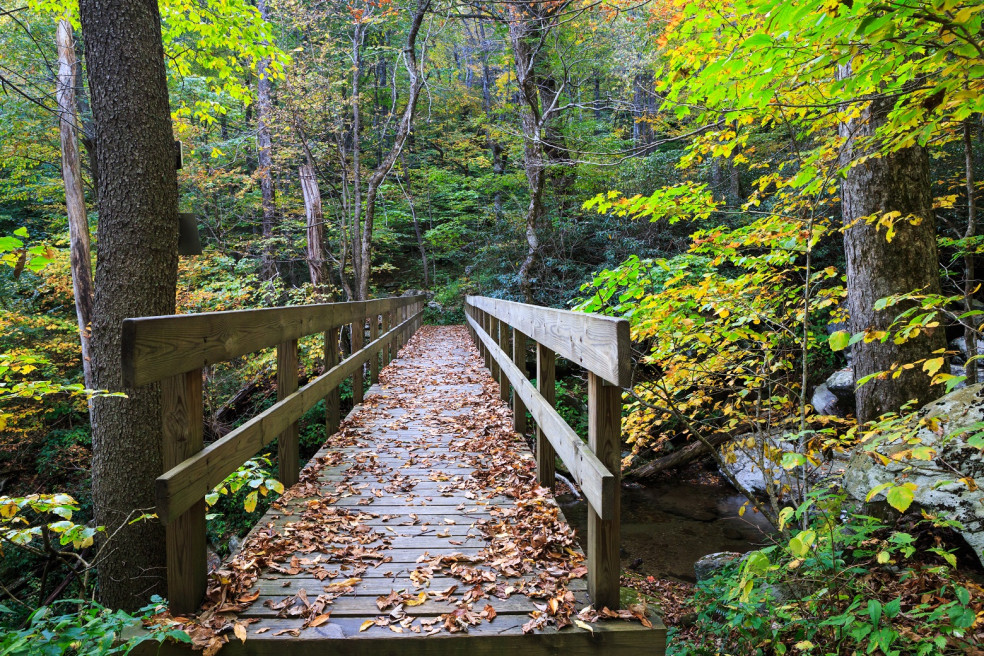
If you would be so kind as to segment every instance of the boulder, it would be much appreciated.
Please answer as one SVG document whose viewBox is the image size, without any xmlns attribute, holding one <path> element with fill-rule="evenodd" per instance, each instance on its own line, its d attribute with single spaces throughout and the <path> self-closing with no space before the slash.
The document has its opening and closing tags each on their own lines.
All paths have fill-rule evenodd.
<svg viewBox="0 0 984 656">
<path fill-rule="evenodd" d="M 712 553 L 701 557 L 694 563 L 694 570 L 696 581 L 699 582 L 706 580 L 712 577 L 719 571 L 729 564 L 742 558 L 743 554 L 733 551 Z"/>
<path fill-rule="evenodd" d="M 768 434 L 750 433 L 737 436 L 732 445 L 721 450 L 725 463 L 724 469 L 746 490 L 753 495 L 763 497 L 767 495 L 767 481 L 778 481 L 785 484 L 791 483 L 788 472 L 779 465 L 783 452 L 793 450 L 794 446 L 789 442 L 782 440 L 782 434 L 776 430 Z M 754 440 L 754 447 L 742 446 Z M 766 443 L 764 449 L 761 445 L 764 439 Z M 760 464 L 764 466 L 764 471 Z"/>
<path fill-rule="evenodd" d="M 853 406 L 855 389 L 855 384 L 853 371 L 851 367 L 846 367 L 836 371 L 828 377 L 825 383 L 827 389 L 841 401 L 849 403 Z"/>
<path fill-rule="evenodd" d="M 821 384 L 815 389 L 811 399 L 811 404 L 818 415 L 829 415 L 844 416 L 844 412 L 838 405 L 839 398 L 831 392 L 826 384 Z"/>
<path fill-rule="evenodd" d="M 984 384 L 978 383 L 954 391 L 922 408 L 918 413 L 923 419 L 937 418 L 936 422 L 920 428 L 914 436 L 921 444 L 933 448 L 936 458 L 928 461 L 896 461 L 891 456 L 912 449 L 913 444 L 885 443 L 876 448 L 879 453 L 890 458 L 887 465 L 863 451 L 856 452 L 847 466 L 844 477 L 844 488 L 859 501 L 865 501 L 869 491 L 881 484 L 891 482 L 915 484 L 914 503 L 928 511 L 962 523 L 960 532 L 984 565 L 984 490 L 960 481 L 963 477 L 984 485 L 984 451 L 967 443 L 968 438 L 981 431 L 973 426 L 984 421 Z M 880 493 L 874 501 L 885 499 Z"/>
</svg>

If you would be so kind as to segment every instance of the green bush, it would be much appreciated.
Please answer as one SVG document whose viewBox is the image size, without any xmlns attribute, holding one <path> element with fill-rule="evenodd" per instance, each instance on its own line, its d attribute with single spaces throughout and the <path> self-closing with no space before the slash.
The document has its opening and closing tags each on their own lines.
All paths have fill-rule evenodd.
<svg viewBox="0 0 984 656">
<path fill-rule="evenodd" d="M 811 654 L 880 654 L 891 656 L 961 654 L 974 645 L 972 629 L 981 600 L 972 598 L 971 589 L 980 589 L 957 579 L 955 554 L 931 543 L 921 544 L 925 537 L 948 522 L 925 519 L 911 527 L 892 526 L 881 520 L 849 510 L 844 493 L 823 490 L 812 493 L 799 508 L 782 514 L 789 522 L 801 527 L 785 545 L 778 544 L 748 554 L 696 586 L 695 606 L 699 609 L 696 642 L 672 642 L 668 654 L 717 654 L 723 652 L 736 655 Z"/>
<path fill-rule="evenodd" d="M 138 643 L 148 641 L 161 642 L 168 638 L 190 643 L 190 638 L 184 631 L 170 630 L 166 625 L 132 638 L 124 639 L 124 631 L 128 628 L 141 625 L 141 620 L 150 620 L 166 608 L 160 597 L 154 597 L 151 605 L 141 609 L 139 616 L 132 616 L 122 611 L 112 611 L 94 602 L 79 600 L 64 600 L 36 609 L 31 615 L 25 627 L 20 629 L 8 629 L 0 625 L 0 656 L 60 656 L 67 653 L 76 656 L 104 656 L 129 653 Z M 12 613 L 9 608 L 0 605 L 0 615 Z"/>
</svg>

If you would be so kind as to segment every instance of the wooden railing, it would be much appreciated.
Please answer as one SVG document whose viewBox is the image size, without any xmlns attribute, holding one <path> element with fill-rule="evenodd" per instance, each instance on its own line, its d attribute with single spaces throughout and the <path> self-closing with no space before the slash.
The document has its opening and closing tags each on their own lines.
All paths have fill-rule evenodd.
<svg viewBox="0 0 984 656">
<path fill-rule="evenodd" d="M 527 410 L 536 422 L 536 457 L 538 484 L 552 488 L 554 484 L 555 456 L 559 456 L 581 489 L 589 505 L 587 544 L 589 594 L 596 608 L 617 609 L 619 605 L 620 547 L 619 517 L 620 513 L 621 407 L 622 388 L 629 386 L 630 370 L 628 321 L 596 315 L 571 312 L 470 295 L 466 300 L 466 313 L 470 332 L 494 378 L 499 382 L 501 399 L 507 401 L 511 384 L 515 431 L 525 433 Z M 587 446 L 554 409 L 555 359 L 557 354 L 587 369 L 588 375 L 589 439 Z M 536 388 L 526 377 L 527 344 L 531 340 L 536 344 Z"/>
<path fill-rule="evenodd" d="M 158 381 L 162 382 L 163 474 L 156 481 L 157 516 L 166 526 L 168 595 L 172 612 L 192 613 L 203 600 L 207 577 L 204 496 L 272 440 L 278 440 L 279 480 L 287 487 L 297 482 L 299 474 L 298 420 L 322 398 L 326 401 L 326 434 L 337 432 L 341 418 L 339 384 L 352 375 L 354 404 L 363 401 L 363 365 L 369 360 L 372 383 L 376 383 L 380 368 L 389 363 L 421 323 L 424 296 L 385 298 L 371 301 L 129 319 L 123 323 L 123 384 L 133 388 Z M 205 448 L 203 444 L 203 367 L 275 346 L 277 350 L 277 403 Z M 324 332 L 324 372 L 298 390 L 298 338 Z M 351 353 L 340 361 L 339 338 L 341 327 L 351 324 Z M 369 343 L 363 346 L 367 321 L 369 329 Z"/>
</svg>

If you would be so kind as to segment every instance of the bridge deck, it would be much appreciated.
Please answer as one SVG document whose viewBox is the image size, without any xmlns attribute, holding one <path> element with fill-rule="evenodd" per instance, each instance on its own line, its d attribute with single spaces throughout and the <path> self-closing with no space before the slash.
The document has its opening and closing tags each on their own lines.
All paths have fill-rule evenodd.
<svg viewBox="0 0 984 656">
<path fill-rule="evenodd" d="M 634 653 L 641 648 L 654 655 L 663 651 L 666 629 L 652 616 L 653 629 L 623 610 L 626 619 L 600 619 L 582 611 L 588 604 L 583 554 L 550 491 L 536 486 L 534 457 L 522 438 L 511 431 L 511 414 L 462 327 L 423 327 L 381 375 L 379 382 L 302 472 L 301 478 L 259 522 L 238 554 L 225 563 L 209 587 L 210 606 L 192 632 L 200 647 L 228 640 L 220 654 L 322 653 L 399 654 L 497 653 L 514 647 L 541 653 Z"/>
</svg>

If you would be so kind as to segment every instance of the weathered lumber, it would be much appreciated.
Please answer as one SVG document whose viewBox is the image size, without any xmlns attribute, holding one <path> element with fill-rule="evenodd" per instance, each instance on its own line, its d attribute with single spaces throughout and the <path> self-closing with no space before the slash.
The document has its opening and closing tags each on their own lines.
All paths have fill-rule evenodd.
<svg viewBox="0 0 984 656">
<path fill-rule="evenodd" d="M 193 612 L 199 605 L 206 591 L 207 566 L 205 503 L 204 498 L 199 498 L 169 523 L 165 529 L 168 597 L 172 609 L 178 613 Z M 203 381 L 201 368 L 163 379 L 161 386 L 163 414 L 163 466 L 170 469 L 203 449 L 203 410 L 202 389 Z"/>
<path fill-rule="evenodd" d="M 613 512 L 608 517 L 601 517 L 592 506 L 588 508 L 588 538 L 587 543 L 589 592 L 596 607 L 618 608 L 620 601 L 620 504 L 616 502 Z M 608 383 L 596 374 L 589 373 L 588 387 L 589 405 L 589 445 L 600 460 L 613 473 L 617 490 L 620 484 L 621 438 L 621 389 Z"/>
<path fill-rule="evenodd" d="M 340 364 L 318 377 L 195 455 L 170 469 L 157 479 L 157 514 L 163 522 L 168 523 L 200 499 L 244 462 L 276 437 L 347 377 L 362 369 L 363 364 L 379 348 L 380 342 L 392 336 L 388 334 L 355 352 Z M 392 330 L 402 330 L 412 318 Z"/>
<path fill-rule="evenodd" d="M 369 312 L 404 306 L 414 302 L 417 297 L 395 297 L 370 301 L 328 304 L 155 317 L 124 319 L 122 340 L 123 362 L 123 382 L 125 386 L 136 387 L 197 368 L 229 360 L 294 339 L 351 323 Z"/>
<path fill-rule="evenodd" d="M 577 363 L 615 385 L 626 387 L 631 383 L 629 325 L 627 320 L 550 308 L 532 306 L 514 302 L 484 297 L 467 296 L 466 303 L 520 330 L 530 338 L 546 346 L 562 357 Z"/>
<path fill-rule="evenodd" d="M 512 353 L 513 363 L 525 378 L 527 374 L 526 365 L 527 336 L 518 329 L 513 328 L 513 334 Z M 526 407 L 523 402 L 520 396 L 513 389 L 512 396 L 512 406 L 514 417 L 514 422 L 513 426 L 515 431 L 521 434 L 525 434 L 527 429 Z"/>
<path fill-rule="evenodd" d="M 611 517 L 615 510 L 619 491 L 616 485 L 616 478 L 547 401 L 521 373 L 490 336 L 476 324 L 476 331 L 491 357 L 505 370 L 507 377 L 519 394 L 536 422 L 566 465 L 588 501 L 603 518 Z"/>
<path fill-rule="evenodd" d="M 537 361 L 537 389 L 544 399 L 551 407 L 555 407 L 555 355 L 553 351 L 541 344 L 537 343 L 536 347 Z M 536 455 L 538 483 L 543 486 L 552 489 L 555 483 L 555 465 L 556 453 L 550 442 L 539 423 L 537 423 L 536 432 Z"/>
<path fill-rule="evenodd" d="M 292 486 L 298 481 L 299 463 L 299 427 L 296 420 L 287 425 L 278 437 L 278 448 L 279 480 L 285 486 Z M 282 401 L 298 390 L 298 340 L 289 340 L 280 344 L 277 349 L 277 393 L 278 401 Z"/>
</svg>

